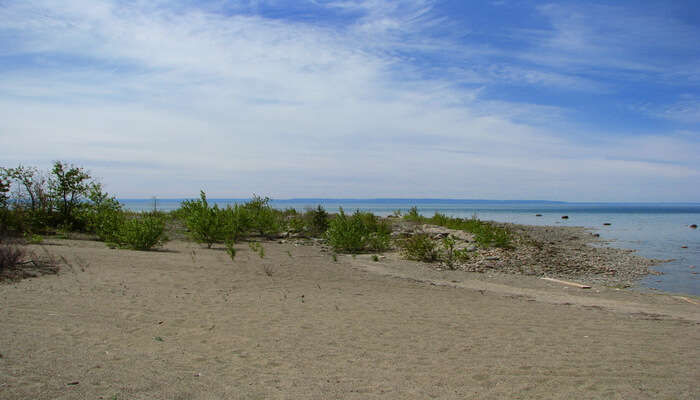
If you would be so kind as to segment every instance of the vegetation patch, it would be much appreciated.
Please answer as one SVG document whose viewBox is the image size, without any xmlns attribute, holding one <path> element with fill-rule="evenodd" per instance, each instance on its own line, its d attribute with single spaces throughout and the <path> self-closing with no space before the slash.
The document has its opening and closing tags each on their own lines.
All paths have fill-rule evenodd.
<svg viewBox="0 0 700 400">
<path fill-rule="evenodd" d="M 381 252 L 386 250 L 390 247 L 391 239 L 391 225 L 387 222 L 381 220 L 371 213 L 357 211 L 349 217 L 341 207 L 339 213 L 330 221 L 328 230 L 324 236 L 334 251 L 348 253 L 357 253 L 371 251 Z"/>
</svg>

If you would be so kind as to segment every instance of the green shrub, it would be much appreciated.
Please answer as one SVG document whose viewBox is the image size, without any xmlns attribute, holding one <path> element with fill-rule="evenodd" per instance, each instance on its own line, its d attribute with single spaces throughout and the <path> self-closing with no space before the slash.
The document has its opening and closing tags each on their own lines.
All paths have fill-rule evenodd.
<svg viewBox="0 0 700 400">
<path fill-rule="evenodd" d="M 296 214 L 286 216 L 286 220 L 287 230 L 291 232 L 299 233 L 303 233 L 307 231 L 307 225 L 303 217 L 303 216 Z"/>
<path fill-rule="evenodd" d="M 200 199 L 183 201 L 180 207 L 182 211 L 178 211 L 178 214 L 184 216 L 184 222 L 188 230 L 188 234 L 192 239 L 198 243 L 205 243 L 209 249 L 214 243 L 223 241 L 226 237 L 228 231 L 227 220 L 217 205 L 209 208 L 205 192 L 201 190 L 200 195 Z"/>
<path fill-rule="evenodd" d="M 418 209 L 416 206 L 412 206 L 409 211 L 403 218 L 406 220 L 414 222 L 423 222 L 423 217 L 419 214 Z"/>
<path fill-rule="evenodd" d="M 252 218 L 249 211 L 241 205 L 234 205 L 233 207 L 229 206 L 225 209 L 221 211 L 221 217 L 223 218 L 225 227 L 225 240 L 237 241 L 246 236 L 251 228 L 252 222 Z"/>
<path fill-rule="evenodd" d="M 225 242 L 226 251 L 227 253 L 230 257 L 232 261 L 234 261 L 236 254 L 236 250 L 234 247 L 235 242 L 231 239 L 227 239 Z"/>
<path fill-rule="evenodd" d="M 158 213 L 145 213 L 125 221 L 121 226 L 116 239 L 120 246 L 137 250 L 148 250 L 163 243 L 167 238 L 165 234 L 165 219 L 163 215 Z"/>
<path fill-rule="evenodd" d="M 113 197 L 109 197 L 107 194 L 102 192 L 100 185 L 95 185 L 91 190 L 89 197 L 90 203 L 86 204 L 83 210 L 83 217 L 87 230 L 96 234 L 100 240 L 111 242 L 115 241 L 120 228 L 124 223 L 126 219 L 126 215 L 122 208 L 121 204 Z"/>
<path fill-rule="evenodd" d="M 305 213 L 305 217 L 309 220 L 308 224 L 310 233 L 314 236 L 321 236 L 328 230 L 329 226 L 329 215 L 321 205 L 318 205 L 316 209 L 309 210 Z"/>
<path fill-rule="evenodd" d="M 270 199 L 267 197 L 263 198 L 259 196 L 254 195 L 252 200 L 244 204 L 243 206 L 250 214 L 251 229 L 256 232 L 258 232 L 260 236 L 271 238 L 277 236 L 281 231 L 283 224 L 283 217 L 281 212 L 272 208 L 269 204 Z"/>
<path fill-rule="evenodd" d="M 330 221 L 328 230 L 326 232 L 326 238 L 335 251 L 341 252 L 356 253 L 369 250 L 374 251 L 383 251 L 389 248 L 391 228 L 385 221 L 379 221 L 377 217 L 370 213 L 363 213 L 358 210 L 351 216 L 347 216 L 341 207 L 339 214 Z"/>
<path fill-rule="evenodd" d="M 401 246 L 405 257 L 412 260 L 428 262 L 432 262 L 438 260 L 439 256 L 439 252 L 436 243 L 431 240 L 426 234 L 417 234 L 401 242 Z"/>
<path fill-rule="evenodd" d="M 443 253 L 440 255 L 440 259 L 450 268 L 454 268 L 456 263 L 461 262 L 466 262 L 469 258 L 469 252 L 465 249 L 455 249 L 456 241 L 451 235 L 447 237 L 443 238 L 442 242 L 443 248 Z"/>
</svg>

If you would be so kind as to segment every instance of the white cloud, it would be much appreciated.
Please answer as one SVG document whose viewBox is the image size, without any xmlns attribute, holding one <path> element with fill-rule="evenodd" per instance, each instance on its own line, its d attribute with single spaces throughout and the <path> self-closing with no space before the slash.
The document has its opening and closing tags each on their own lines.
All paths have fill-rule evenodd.
<svg viewBox="0 0 700 400">
<path fill-rule="evenodd" d="M 58 158 L 83 163 L 104 179 L 108 189 L 124 197 L 196 195 L 202 185 L 215 197 L 242 197 L 254 192 L 280 197 L 296 196 L 549 198 L 575 200 L 633 200 L 617 189 L 631 182 L 680 182 L 698 177 L 699 165 L 689 155 L 698 149 L 698 143 L 678 138 L 667 149 L 684 154 L 680 164 L 653 140 L 621 139 L 604 150 L 556 131 L 567 126 L 567 111 L 557 107 L 481 99 L 480 88 L 465 88 L 448 77 L 427 79 L 394 53 L 396 38 L 406 39 L 405 48 L 435 49 L 434 44 L 413 37 L 435 21 L 430 15 L 430 2 L 415 1 L 406 9 L 381 1 L 335 2 L 331 6 L 363 12 L 363 18 L 346 30 L 246 15 L 227 15 L 190 9 L 173 11 L 141 1 L 118 6 L 110 1 L 73 1 L 60 2 L 11 2 L 0 13 L 0 28 L 18 38 L 4 52 L 32 59 L 31 65 L 4 73 L 0 78 L 0 134 L 6 162 L 43 165 Z M 564 86 L 591 84 L 566 75 L 521 71 L 508 67 L 496 74 L 503 80 L 524 78 Z M 674 199 L 650 189 L 644 200 Z M 495 78 L 477 70 L 475 78 L 484 85 Z M 605 182 L 606 191 L 590 191 Z M 631 148 L 643 149 L 642 154 L 632 154 Z M 378 40 L 368 42 L 369 32 Z M 699 200 L 700 192 L 689 192 Z"/>
</svg>

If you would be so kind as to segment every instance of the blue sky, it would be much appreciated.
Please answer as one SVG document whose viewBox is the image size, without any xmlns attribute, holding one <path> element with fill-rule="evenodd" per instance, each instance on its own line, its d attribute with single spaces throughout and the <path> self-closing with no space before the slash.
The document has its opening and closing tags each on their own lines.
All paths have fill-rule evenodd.
<svg viewBox="0 0 700 400">
<path fill-rule="evenodd" d="M 0 159 L 5 167 L 20 164 L 48 167 L 53 159 L 67 160 L 86 167 L 119 197 L 189 197 L 204 189 L 213 197 L 245 197 L 255 192 L 276 197 L 405 197 L 606 201 L 700 201 L 700 5 L 691 1 L 646 1 L 590 2 L 374 0 L 142 1 L 75 0 L 53 1 L 0 1 Z"/>
</svg>

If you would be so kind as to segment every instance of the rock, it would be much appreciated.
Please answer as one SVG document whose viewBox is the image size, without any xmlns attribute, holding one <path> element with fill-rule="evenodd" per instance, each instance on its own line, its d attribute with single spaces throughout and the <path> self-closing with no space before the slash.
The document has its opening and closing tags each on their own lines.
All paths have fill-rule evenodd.
<svg viewBox="0 0 700 400">
<path fill-rule="evenodd" d="M 593 234 L 594 237 L 600 237 L 600 234 L 596 233 L 597 234 Z"/>
<path fill-rule="evenodd" d="M 691 224 L 689 227 L 693 229 L 697 229 L 697 225 L 695 224 Z"/>
<path fill-rule="evenodd" d="M 609 226 L 612 224 L 610 223 L 606 223 L 608 222 L 602 224 L 605 226 Z"/>
<path fill-rule="evenodd" d="M 466 249 L 467 251 L 472 252 L 476 251 L 477 249 L 477 247 L 475 246 L 468 246 Z"/>
<path fill-rule="evenodd" d="M 543 215 L 541 214 L 536 214 L 535 216 L 537 217 L 541 217 Z"/>
<path fill-rule="evenodd" d="M 684 245 L 680 247 L 683 248 L 685 249 L 688 248 L 686 245 Z"/>
<path fill-rule="evenodd" d="M 562 216 L 561 219 L 566 219 L 570 218 L 566 215 L 564 216 Z"/>
<path fill-rule="evenodd" d="M 486 257 L 485 259 L 490 261 L 494 261 L 499 260 L 499 257 L 493 256 L 488 256 L 490 257 Z"/>
</svg>

